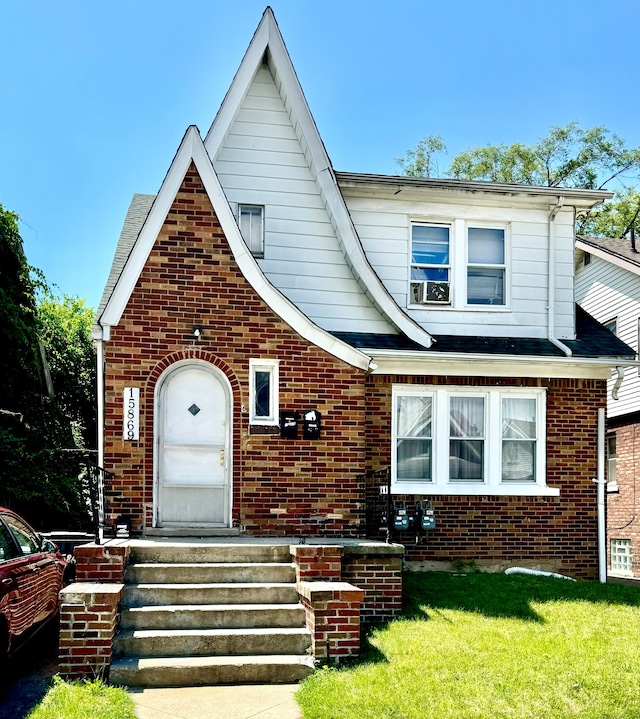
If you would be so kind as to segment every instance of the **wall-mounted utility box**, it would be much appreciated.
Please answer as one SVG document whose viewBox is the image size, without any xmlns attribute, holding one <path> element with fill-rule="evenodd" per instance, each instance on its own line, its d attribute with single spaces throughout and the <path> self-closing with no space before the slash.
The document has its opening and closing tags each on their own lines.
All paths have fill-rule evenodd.
<svg viewBox="0 0 640 719">
<path fill-rule="evenodd" d="M 281 437 L 291 439 L 296 439 L 298 435 L 298 426 L 300 414 L 297 412 L 284 411 L 280 413 L 280 433 Z"/>
<path fill-rule="evenodd" d="M 316 440 L 320 438 L 321 432 L 321 414 L 317 410 L 314 409 L 310 410 L 306 410 L 303 414 L 303 438 L 309 440 Z"/>
</svg>

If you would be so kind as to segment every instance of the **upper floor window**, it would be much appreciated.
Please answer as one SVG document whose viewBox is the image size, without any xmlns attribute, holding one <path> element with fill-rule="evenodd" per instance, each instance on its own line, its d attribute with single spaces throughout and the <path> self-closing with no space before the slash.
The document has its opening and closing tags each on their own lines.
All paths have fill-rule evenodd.
<svg viewBox="0 0 640 719">
<path fill-rule="evenodd" d="M 557 494 L 558 490 L 546 486 L 545 467 L 545 391 L 540 389 L 504 388 L 478 388 L 442 386 L 395 385 L 393 389 L 393 433 L 392 478 L 394 491 L 400 493 L 435 494 L 513 494 L 520 495 Z"/>
<path fill-rule="evenodd" d="M 409 305 L 446 305 L 459 309 L 490 305 L 494 308 L 506 308 L 508 301 L 508 263 L 507 230 L 506 226 L 472 224 L 457 218 L 449 223 L 412 222 L 411 226 L 410 251 Z"/>
<path fill-rule="evenodd" d="M 413 224 L 411 242 L 411 286 L 412 302 L 418 304 L 428 302 L 449 302 L 450 272 L 450 227 L 442 225 Z"/>
<path fill-rule="evenodd" d="M 238 207 L 238 215 L 240 231 L 251 253 L 256 257 L 264 257 L 264 206 L 240 204 Z"/>
<path fill-rule="evenodd" d="M 617 336 L 617 318 L 615 318 L 603 323 L 604 327 Z"/>
<path fill-rule="evenodd" d="M 505 277 L 506 273 L 505 254 L 505 234 L 504 229 L 469 227 L 468 232 L 467 296 L 467 304 L 482 304 L 505 305 Z"/>
</svg>

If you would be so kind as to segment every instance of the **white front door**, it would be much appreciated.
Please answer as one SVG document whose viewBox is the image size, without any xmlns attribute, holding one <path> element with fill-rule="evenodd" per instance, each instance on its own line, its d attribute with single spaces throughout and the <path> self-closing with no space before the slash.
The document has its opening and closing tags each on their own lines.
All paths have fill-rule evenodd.
<svg viewBox="0 0 640 719">
<path fill-rule="evenodd" d="M 187 363 L 169 371 L 160 387 L 157 415 L 159 423 L 157 434 L 157 522 L 159 526 L 229 526 L 230 517 L 229 506 L 230 489 L 229 474 L 230 459 L 229 452 L 231 392 L 225 379 L 212 368 L 203 364 Z"/>
</svg>

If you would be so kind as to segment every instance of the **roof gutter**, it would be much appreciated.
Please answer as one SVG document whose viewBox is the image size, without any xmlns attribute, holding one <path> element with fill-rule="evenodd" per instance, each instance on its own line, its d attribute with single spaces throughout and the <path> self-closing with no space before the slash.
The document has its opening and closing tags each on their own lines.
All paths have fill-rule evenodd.
<svg viewBox="0 0 640 719">
<path fill-rule="evenodd" d="M 360 350 L 371 357 L 373 363 L 386 359 L 400 359 L 404 361 L 427 362 L 449 362 L 460 361 L 489 362 L 499 364 L 512 364 L 516 363 L 529 365 L 534 361 L 557 365 L 566 365 L 567 361 L 565 357 L 549 357 L 525 355 L 512 355 L 480 354 L 457 352 L 441 352 L 360 348 Z M 588 366 L 613 367 L 633 367 L 640 368 L 640 360 L 631 359 L 627 360 L 620 357 L 588 357 L 572 356 L 572 363 Z"/>
<path fill-rule="evenodd" d="M 555 276 L 556 272 L 555 267 L 555 219 L 558 213 L 564 204 L 564 196 L 558 196 L 556 203 L 549 206 L 549 246 L 548 269 L 548 300 L 547 313 L 548 317 L 547 332 L 547 336 L 548 340 L 562 351 L 565 355 L 569 357 L 573 354 L 570 348 L 555 337 Z"/>
</svg>

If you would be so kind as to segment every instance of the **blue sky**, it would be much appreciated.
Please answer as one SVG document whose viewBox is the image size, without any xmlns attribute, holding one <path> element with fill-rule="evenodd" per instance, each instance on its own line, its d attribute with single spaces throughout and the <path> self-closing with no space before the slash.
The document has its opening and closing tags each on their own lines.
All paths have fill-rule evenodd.
<svg viewBox="0 0 640 719">
<path fill-rule="evenodd" d="M 265 0 L 0 0 L 0 203 L 19 214 L 27 259 L 64 293 L 80 295 L 95 309 L 99 301 L 128 204 L 134 192 L 156 193 L 187 127 L 195 123 L 205 136 L 265 8 Z M 633 145 L 640 145 L 640 0 L 451 0 L 445 2 L 430 0 L 272 0 L 271 4 L 313 114 L 336 170 L 396 174 L 395 159 L 427 134 L 442 135 L 452 156 L 466 147 L 496 142 L 534 142 L 552 126 L 576 120 L 585 128 L 603 124 Z"/>
</svg>

